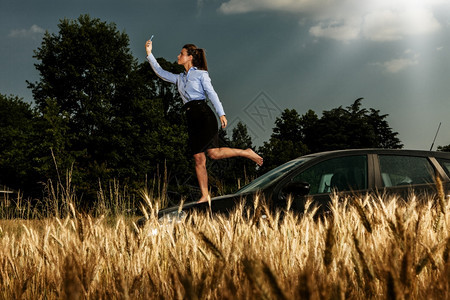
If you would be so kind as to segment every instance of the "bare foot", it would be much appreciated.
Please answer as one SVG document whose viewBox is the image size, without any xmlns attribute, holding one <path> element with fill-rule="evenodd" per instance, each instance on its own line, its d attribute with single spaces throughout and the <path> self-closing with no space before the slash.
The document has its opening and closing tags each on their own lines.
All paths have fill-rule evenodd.
<svg viewBox="0 0 450 300">
<path fill-rule="evenodd" d="M 248 158 L 252 160 L 257 164 L 260 166 L 263 164 L 263 158 L 256 153 L 250 148 L 249 148 L 245 150 L 248 154 Z"/>
<path fill-rule="evenodd" d="M 205 196 L 202 196 L 196 203 L 210 202 L 210 198 L 211 199 L 209 195 Z"/>
</svg>

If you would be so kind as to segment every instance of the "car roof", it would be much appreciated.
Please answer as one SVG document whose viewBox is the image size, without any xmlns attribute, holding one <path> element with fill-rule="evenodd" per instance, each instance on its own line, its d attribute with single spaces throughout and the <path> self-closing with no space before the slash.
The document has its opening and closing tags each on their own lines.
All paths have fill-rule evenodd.
<svg viewBox="0 0 450 300">
<path fill-rule="evenodd" d="M 336 150 L 314 153 L 301 156 L 301 158 L 311 158 L 323 156 L 335 156 L 350 155 L 373 154 L 384 154 L 399 155 L 420 156 L 444 158 L 450 159 L 450 152 L 429 151 L 425 150 L 398 149 L 393 149 L 371 148 L 365 148 L 361 149 L 350 149 Z"/>
</svg>

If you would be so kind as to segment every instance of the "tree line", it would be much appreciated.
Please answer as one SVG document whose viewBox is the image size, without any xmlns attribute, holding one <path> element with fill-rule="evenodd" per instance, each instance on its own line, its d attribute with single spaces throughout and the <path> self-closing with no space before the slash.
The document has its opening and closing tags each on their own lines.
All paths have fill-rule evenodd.
<svg viewBox="0 0 450 300">
<path fill-rule="evenodd" d="M 107 23 L 83 14 L 76 20 L 62 19 L 58 25 L 59 31 L 55 33 L 45 33 L 40 47 L 36 50 L 34 56 L 38 62 L 35 66 L 40 76 L 37 82 L 28 82 L 28 86 L 32 91 L 34 104 L 27 103 L 22 98 L 0 94 L 0 183 L 21 191 L 33 197 L 41 197 L 46 180 L 60 178 L 66 170 L 71 170 L 71 179 L 86 203 L 96 201 L 99 185 L 114 179 L 136 192 L 155 177 L 163 174 L 173 198 L 195 196 L 197 184 L 191 157 L 188 153 L 187 144 L 186 122 L 181 108 L 182 102 L 174 86 L 159 79 L 153 72 L 146 62 L 140 63 L 132 55 L 129 48 L 129 38 L 125 32 L 118 31 L 114 23 Z M 256 150 L 245 124 L 239 122 L 229 138 L 224 130 L 219 133 L 222 145 L 241 148 L 252 148 L 260 153 L 266 161 L 260 169 L 249 161 L 238 158 L 221 161 L 208 161 L 210 180 L 216 193 L 230 192 L 238 183 L 242 184 L 280 164 L 307 153 L 336 149 L 374 147 L 401 148 L 402 144 L 386 120 L 387 114 L 380 114 L 379 110 L 362 108 L 362 97 L 347 107 L 340 107 L 323 112 L 320 118 L 312 109 L 301 116 L 295 109 L 285 109 L 276 120 L 271 138 Z M 158 61 L 164 69 L 177 73 L 183 72 L 183 68 L 160 57 Z"/>
</svg>

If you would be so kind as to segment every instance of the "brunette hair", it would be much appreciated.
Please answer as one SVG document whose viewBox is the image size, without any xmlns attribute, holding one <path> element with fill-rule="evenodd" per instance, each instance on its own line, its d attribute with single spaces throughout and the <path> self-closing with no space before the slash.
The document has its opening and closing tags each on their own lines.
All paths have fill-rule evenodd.
<svg viewBox="0 0 450 300">
<path fill-rule="evenodd" d="M 192 44 L 187 44 L 182 47 L 187 50 L 187 54 L 193 56 L 193 66 L 197 67 L 198 69 L 208 71 L 206 56 L 206 54 L 205 50 L 197 47 L 196 45 Z"/>
</svg>

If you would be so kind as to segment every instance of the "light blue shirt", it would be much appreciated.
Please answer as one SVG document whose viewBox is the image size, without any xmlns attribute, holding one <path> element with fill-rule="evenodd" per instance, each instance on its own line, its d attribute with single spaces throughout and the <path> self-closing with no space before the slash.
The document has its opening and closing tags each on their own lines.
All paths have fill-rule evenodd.
<svg viewBox="0 0 450 300">
<path fill-rule="evenodd" d="M 212 103 L 218 115 L 221 116 L 225 115 L 223 107 L 211 83 L 211 80 L 207 71 L 199 70 L 195 67 L 192 67 L 187 73 L 185 72 L 179 74 L 175 74 L 162 69 L 153 54 L 149 54 L 147 59 L 155 73 L 162 79 L 177 85 L 179 92 L 184 104 L 193 100 L 202 100 L 208 98 Z"/>
</svg>

